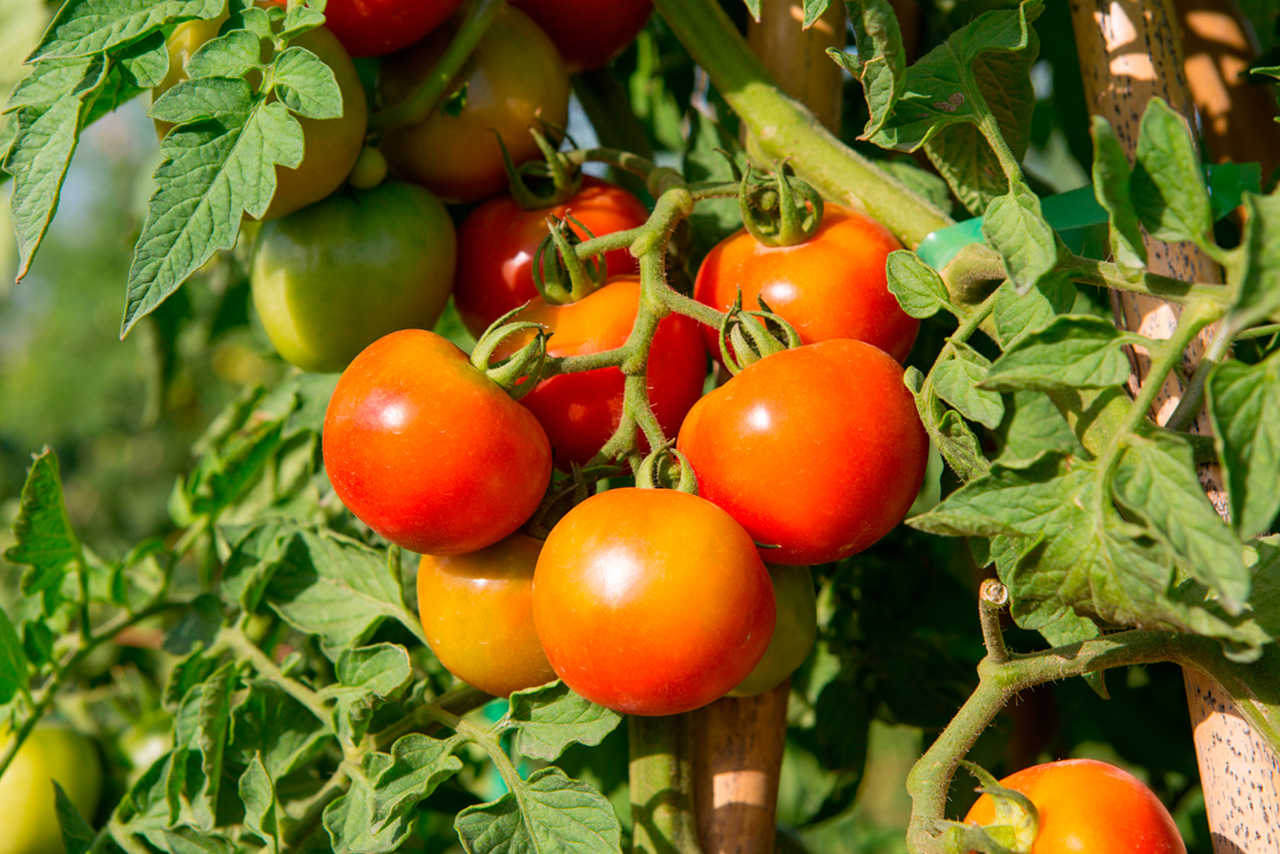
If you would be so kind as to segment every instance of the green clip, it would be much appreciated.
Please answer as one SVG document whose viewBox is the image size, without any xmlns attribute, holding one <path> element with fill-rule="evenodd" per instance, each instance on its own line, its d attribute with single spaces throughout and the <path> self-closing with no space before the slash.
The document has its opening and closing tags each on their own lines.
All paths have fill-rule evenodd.
<svg viewBox="0 0 1280 854">
<path fill-rule="evenodd" d="M 1097 200 L 1092 185 L 1044 198 L 1040 201 L 1043 215 L 1069 248 L 1078 254 L 1104 255 L 1108 250 L 1106 227 L 1108 223 L 1108 214 Z M 1260 193 L 1261 171 L 1259 163 L 1233 164 L 1205 165 L 1205 171 L 1214 221 L 1220 219 L 1239 205 L 1244 192 Z M 916 250 L 920 258 L 936 270 L 940 270 L 966 245 L 983 242 L 981 216 L 927 234 Z"/>
</svg>

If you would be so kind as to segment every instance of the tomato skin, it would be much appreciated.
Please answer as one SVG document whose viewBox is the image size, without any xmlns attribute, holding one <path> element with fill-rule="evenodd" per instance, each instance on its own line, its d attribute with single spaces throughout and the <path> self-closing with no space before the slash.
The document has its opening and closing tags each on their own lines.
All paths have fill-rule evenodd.
<svg viewBox="0 0 1280 854">
<path fill-rule="evenodd" d="M 364 88 L 350 57 L 332 32 L 322 26 L 301 34 L 289 43 L 312 51 L 333 70 L 343 98 L 343 116 L 320 120 L 294 116 L 303 128 L 305 153 L 299 166 L 294 170 L 281 165 L 275 166 L 276 190 L 262 220 L 269 220 L 284 216 L 328 196 L 340 187 L 359 156 L 366 135 L 368 111 Z M 170 62 L 168 74 L 153 92 L 153 100 L 187 77 L 185 66 L 188 59 L 206 42 L 215 37 L 227 17 L 211 20 L 192 20 L 178 25 L 168 40 Z M 158 134 L 164 137 L 173 126 L 156 121 Z"/>
<path fill-rule="evenodd" d="M 818 232 L 806 242 L 786 247 L 767 247 L 743 229 L 720 242 L 707 255 L 695 278 L 694 299 L 725 312 L 732 306 L 740 287 L 744 310 L 758 310 L 758 297 L 762 297 L 772 310 L 794 325 L 804 344 L 837 338 L 862 340 L 881 348 L 901 363 L 907 358 L 918 331 L 919 321 L 904 313 L 887 286 L 885 267 L 888 254 L 903 247 L 889 230 L 868 216 L 828 203 Z M 719 360 L 718 332 L 708 326 L 704 331 L 710 353 Z"/>
<path fill-rule="evenodd" d="M 504 314 L 539 296 L 533 277 L 533 258 L 539 244 L 548 234 L 546 219 L 550 214 L 563 219 L 569 212 L 595 236 L 636 228 L 646 222 L 649 212 L 641 201 L 622 188 L 588 176 L 578 193 L 562 204 L 533 210 L 524 210 L 508 195 L 490 200 L 469 213 L 458 228 L 459 260 L 454 288 L 456 306 L 465 325 L 477 339 L 490 324 Z M 604 254 L 609 277 L 639 273 L 638 262 L 624 247 Z M 570 224 L 577 236 L 586 238 L 582 230 Z"/>
<path fill-rule="evenodd" d="M 807 566 L 788 566 L 766 563 L 772 584 L 777 611 L 777 620 L 773 635 L 762 659 L 745 679 L 729 692 L 729 696 L 742 697 L 758 695 L 776 687 L 802 664 L 808 656 L 815 642 L 817 629 L 816 600 L 811 568 Z"/>
<path fill-rule="evenodd" d="M 40 724 L 31 731 L 0 780 L 0 854 L 62 854 L 65 850 L 56 813 L 53 781 L 57 781 L 80 813 L 87 821 L 92 821 L 100 797 L 102 773 L 95 746 L 85 737 L 68 728 L 56 725 Z M 6 747 L 13 735 L 6 733 L 0 736 L 0 751 Z"/>
<path fill-rule="evenodd" d="M 381 536 L 412 551 L 430 554 L 458 554 L 485 548 L 512 533 L 534 513 L 550 480 L 551 460 L 547 437 L 532 415 L 469 363 L 465 354 L 445 338 L 425 330 L 408 329 L 386 335 L 361 352 L 341 375 L 328 405 L 322 437 L 323 456 L 331 484 L 346 507 Z"/>
<path fill-rule="evenodd" d="M 456 254 L 454 225 L 442 203 L 423 188 L 399 182 L 386 182 L 366 192 L 333 195 L 288 216 L 265 224 L 255 242 L 250 277 L 254 305 L 269 337 L 282 358 L 307 371 L 340 371 L 364 348 L 383 335 L 405 327 L 431 328 L 439 320 L 449 297 Z"/>
<path fill-rule="evenodd" d="M 1106 763 L 1088 759 L 1070 759 L 1030 767 L 1001 780 L 1001 785 L 1026 795 L 1036 807 L 1039 815 L 1039 829 L 1029 854 L 1075 854 L 1082 851 L 1091 854 L 1185 854 L 1186 848 L 1168 811 L 1149 788 L 1128 772 Z M 967 823 L 986 826 L 995 820 L 994 799 L 984 794 L 974 804 L 965 819 Z"/>
<path fill-rule="evenodd" d="M 618 488 L 595 495 L 573 508 L 553 528 L 538 559 L 533 586 L 534 619 L 545 652 L 557 674 L 581 696 L 622 713 L 645 715 L 677 714 L 711 703 L 739 683 L 761 658 L 774 630 L 775 606 L 769 577 L 748 535 L 722 510 L 694 495 L 663 489 Z"/>
<path fill-rule="evenodd" d="M 353 57 L 381 56 L 404 48 L 419 40 L 444 22 L 460 4 L 461 0 L 329 0 L 325 8 L 326 24 Z"/>
<path fill-rule="evenodd" d="M 597 68 L 606 64 L 632 42 L 648 20 L 652 12 L 652 0 L 612 0 L 608 3 L 601 3 L 596 0 L 511 0 L 514 4 L 529 14 L 547 33 L 555 44 L 571 73 Z"/>
<path fill-rule="evenodd" d="M 763 358 L 699 400 L 688 413 L 677 437 L 677 448 L 687 456 L 698 479 L 700 494 L 726 509 L 758 543 L 779 545 L 761 552 L 770 562 L 791 565 L 824 563 L 845 558 L 871 545 L 899 523 L 916 497 L 924 477 L 929 445 L 911 396 L 903 384 L 903 368 L 886 353 L 864 342 L 836 339 L 781 352 Z"/>
<path fill-rule="evenodd" d="M 602 368 L 596 370 L 556 376 L 542 381 L 518 401 L 537 417 L 553 446 L 555 467 L 568 471 L 572 463 L 584 464 L 601 449 L 621 421 L 625 378 L 620 368 Z M 637 276 L 617 278 L 578 302 L 555 307 L 538 298 L 513 319 L 538 323 L 552 333 L 547 345 L 548 355 L 567 356 L 603 352 L 623 345 L 630 334 L 639 307 L 640 282 Z M 652 409 L 665 434 L 674 436 L 688 411 L 702 394 L 707 365 L 696 320 L 672 313 L 660 321 L 652 343 L 646 375 Z M 499 356 L 510 351 L 521 338 L 514 338 L 512 344 L 499 350 Z"/>
<path fill-rule="evenodd" d="M 496 131 L 516 164 L 541 156 L 529 130 L 539 119 L 561 128 L 568 124 L 569 78 L 551 40 L 527 15 L 512 7 L 504 7 L 450 86 L 450 94 L 466 88 L 465 104 L 457 116 L 449 115 L 442 106 L 418 124 L 387 131 L 381 147 L 394 173 L 424 186 L 448 202 L 474 203 L 498 194 L 509 186 Z M 384 58 L 381 73 L 381 88 L 388 105 L 405 99 L 433 69 L 452 37 L 454 28 L 446 24 L 406 50 Z"/>
<path fill-rule="evenodd" d="M 556 678 L 538 639 L 532 616 L 532 589 L 534 570 L 543 543 L 518 531 L 498 542 L 478 551 L 452 556 L 423 556 L 419 564 L 417 583 L 419 615 L 430 646 L 443 665 L 457 678 L 495 696 L 507 697 L 513 692 L 543 684 Z"/>
</svg>

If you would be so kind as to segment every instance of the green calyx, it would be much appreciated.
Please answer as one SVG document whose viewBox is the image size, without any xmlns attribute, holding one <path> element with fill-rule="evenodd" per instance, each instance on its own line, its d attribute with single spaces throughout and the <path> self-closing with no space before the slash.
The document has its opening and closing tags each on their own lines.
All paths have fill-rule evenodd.
<svg viewBox="0 0 1280 854">
<path fill-rule="evenodd" d="M 670 440 L 652 451 L 644 458 L 636 472 L 636 485 L 641 488 L 664 488 L 697 495 L 698 489 L 696 476 L 687 458 L 674 447 L 674 441 Z"/>
<path fill-rule="evenodd" d="M 730 372 L 735 375 L 750 365 L 769 355 L 787 349 L 799 347 L 802 343 L 796 330 L 789 322 L 771 311 L 767 303 L 759 298 L 762 311 L 743 311 L 741 304 L 741 292 L 720 325 L 718 339 L 723 363 Z"/>
<path fill-rule="evenodd" d="M 752 181 L 752 170 L 749 165 L 739 184 L 739 206 L 744 226 L 763 246 L 778 247 L 795 245 L 810 239 L 820 227 L 824 203 L 817 191 L 810 185 L 796 178 L 784 161 L 775 171 L 773 181 Z"/>
<path fill-rule="evenodd" d="M 559 151 L 558 141 L 568 137 L 563 129 L 544 123 L 541 128 L 530 128 L 529 131 L 544 158 L 517 165 L 513 161 L 502 139 L 498 138 L 508 179 L 510 195 L 523 210 L 534 210 L 551 207 L 565 203 L 581 189 L 583 177 L 579 168 L 566 153 Z M 550 135 L 555 136 L 556 142 L 551 142 Z"/>
<path fill-rule="evenodd" d="M 533 259 L 532 270 L 535 287 L 548 304 L 561 305 L 579 301 L 606 283 L 608 272 L 603 254 L 581 258 L 574 247 L 583 242 L 569 226 L 570 221 L 584 232 L 590 240 L 594 235 L 580 222 L 570 216 L 565 219 L 547 216 L 549 235 L 540 242 Z"/>
<path fill-rule="evenodd" d="M 549 336 L 540 325 L 530 322 L 509 322 L 526 306 L 522 306 L 502 316 L 488 328 L 477 343 L 470 358 L 471 364 L 504 389 L 512 398 L 517 400 L 533 389 L 542 377 L 547 355 L 546 343 Z M 490 364 L 495 353 L 504 341 L 511 337 L 532 330 L 534 334 L 531 340 L 496 365 Z"/>
</svg>

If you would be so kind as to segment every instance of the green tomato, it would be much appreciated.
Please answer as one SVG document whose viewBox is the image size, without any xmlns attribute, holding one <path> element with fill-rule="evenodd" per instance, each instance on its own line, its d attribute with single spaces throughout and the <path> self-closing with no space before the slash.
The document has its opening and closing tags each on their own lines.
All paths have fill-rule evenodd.
<svg viewBox="0 0 1280 854">
<path fill-rule="evenodd" d="M 455 228 L 442 203 L 428 191 L 414 185 L 390 181 L 363 193 L 338 193 L 286 217 L 265 223 L 256 240 L 250 275 L 254 305 L 271 342 L 285 360 L 307 371 L 329 372 L 342 370 L 363 349 L 381 336 L 400 329 L 433 327 L 443 312 L 452 286 L 456 257 Z"/>
<path fill-rule="evenodd" d="M 102 772 L 95 746 L 90 740 L 68 728 L 41 724 L 26 739 L 0 780 L 0 854 L 62 854 L 65 850 L 56 813 L 53 781 L 57 782 L 82 816 L 91 821 L 99 799 L 102 780 Z M 0 750 L 5 748 L 13 736 L 6 733 L 0 737 Z"/>
<path fill-rule="evenodd" d="M 772 639 L 763 657 L 750 674 L 730 692 L 728 696 L 741 697 L 757 695 L 773 689 L 792 673 L 804 662 L 813 646 L 816 636 L 816 599 L 810 567 L 806 566 L 790 566 L 766 564 L 773 584 L 777 611 L 777 618 Z"/>
</svg>

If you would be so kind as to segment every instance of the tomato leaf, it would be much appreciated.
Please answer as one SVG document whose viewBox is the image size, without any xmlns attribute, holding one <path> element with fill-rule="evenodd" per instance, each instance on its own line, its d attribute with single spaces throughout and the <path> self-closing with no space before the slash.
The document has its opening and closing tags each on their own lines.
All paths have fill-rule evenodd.
<svg viewBox="0 0 1280 854">
<path fill-rule="evenodd" d="M 278 844 L 276 816 L 277 815 L 276 794 L 274 783 L 264 766 L 260 757 L 255 755 L 239 778 L 238 785 L 238 794 L 245 808 L 244 823 L 247 829 L 256 834 L 265 842 Z"/>
<path fill-rule="evenodd" d="M 1139 337 L 1119 331 L 1110 321 L 1088 315 L 1067 315 L 1059 318 L 1045 329 L 1022 337 L 991 365 L 982 387 L 1002 391 L 1031 390 L 1052 391 L 1061 389 L 1100 388 L 1123 384 L 1128 378 L 1130 367 L 1122 346 Z"/>
<path fill-rule="evenodd" d="M 231 738 L 227 751 L 237 764 L 244 765 L 258 756 L 272 780 L 278 780 L 295 772 L 312 760 L 335 740 L 314 714 L 277 684 L 263 679 L 249 683 L 247 695 L 232 709 Z"/>
<path fill-rule="evenodd" d="M 973 431 L 959 414 L 945 406 L 931 383 L 926 383 L 919 370 L 911 366 L 905 373 L 906 385 L 916 399 L 917 409 L 926 431 L 945 461 L 962 480 L 967 481 L 980 477 L 988 471 L 989 464 Z"/>
<path fill-rule="evenodd" d="M 16 543 L 4 552 L 4 558 L 11 563 L 27 566 L 21 578 L 21 589 L 24 595 L 46 594 L 45 613 L 51 613 L 51 606 L 61 599 L 57 594 L 68 571 L 72 566 L 83 563 L 84 557 L 81 545 L 68 516 L 60 477 L 57 457 L 51 449 L 45 448 L 34 460 L 22 490 L 20 509 L 13 526 Z"/>
<path fill-rule="evenodd" d="M 1029 291 L 1019 294 L 1010 281 L 1003 284 L 998 291 L 992 317 L 1001 346 L 1007 349 L 1025 334 L 1040 331 L 1052 324 L 1058 316 L 1068 313 L 1073 307 L 1077 292 L 1075 284 L 1065 275 L 1050 274 L 1042 277 Z"/>
<path fill-rule="evenodd" d="M 1018 293 L 1025 294 L 1051 271 L 1057 259 L 1057 237 L 1042 215 L 1039 200 L 1023 182 L 1016 182 L 1011 185 L 1007 194 L 994 198 L 986 209 L 982 225 L 982 232 L 985 239 L 1001 256 L 1006 274 Z"/>
<path fill-rule="evenodd" d="M 187 60 L 186 67 L 188 78 L 193 80 L 214 77 L 234 80 L 242 77 L 253 70 L 262 70 L 260 36 L 245 29 L 237 29 L 212 39 L 200 46 Z"/>
<path fill-rule="evenodd" d="M 572 691 L 560 680 L 547 685 L 516 692 L 511 695 L 508 722 L 517 728 L 518 737 L 517 746 L 521 753 L 532 758 L 554 761 L 572 744 L 598 745 L 622 721 L 622 715 L 584 699 Z"/>
<path fill-rule="evenodd" d="M 1149 437 L 1131 436 L 1126 440 L 1126 449 L 1113 473 L 1112 488 L 1119 504 L 1139 519 L 1182 560 L 1182 564 L 1191 575 L 1218 593 L 1226 612 L 1238 615 L 1249 597 L 1250 578 L 1243 561 L 1243 545 L 1215 510 L 1204 493 L 1197 475 L 1192 449 L 1185 439 L 1160 431 Z"/>
<path fill-rule="evenodd" d="M 31 666 L 14 625 L 4 609 L 0 609 L 0 706 L 8 703 L 20 692 L 26 693 L 29 689 Z"/>
<path fill-rule="evenodd" d="M 1270 195 L 1265 197 L 1245 194 L 1243 198 L 1245 221 L 1240 247 L 1233 253 L 1227 267 L 1228 280 L 1235 292 L 1235 304 L 1231 311 L 1231 324 L 1242 329 L 1265 319 L 1280 309 L 1280 196 Z"/>
<path fill-rule="evenodd" d="M 203 826 L 210 830 L 215 825 L 220 788 L 223 776 L 223 759 L 227 742 L 231 708 L 231 695 L 233 690 L 232 665 L 228 663 L 218 670 L 203 686 L 198 713 L 197 746 L 201 753 L 204 784 L 193 804 L 196 809 L 198 819 L 205 818 Z"/>
<path fill-rule="evenodd" d="M 1037 392 L 1017 392 L 1005 397 L 1006 417 L 999 430 L 1003 443 L 997 461 L 1018 468 L 1018 461 L 1030 461 L 1046 448 L 1054 448 L 1083 458 L 1087 453 L 1069 427 L 1061 412 L 1048 396 Z"/>
<path fill-rule="evenodd" d="M 1214 369 L 1207 386 L 1209 411 L 1213 424 L 1216 447 L 1224 472 L 1234 526 L 1241 538 L 1249 539 L 1269 529 L 1280 507 L 1280 407 L 1280 354 L 1273 354 L 1255 366 L 1233 361 L 1224 362 Z"/>
<path fill-rule="evenodd" d="M 167 73 L 169 65 L 169 54 L 163 33 L 157 31 L 132 44 L 115 54 L 124 73 L 138 90 L 152 88 L 161 83 Z"/>
<path fill-rule="evenodd" d="M 158 31 L 167 23 L 195 18 L 212 19 L 225 10 L 225 0 L 81 0 L 68 0 L 57 13 L 40 42 L 28 57 L 28 62 L 58 58 L 86 57 L 108 51 Z"/>
<path fill-rule="evenodd" d="M 1130 187 L 1131 198 L 1139 218 L 1151 236 L 1164 241 L 1193 241 L 1203 245 L 1212 226 L 1211 208 L 1199 158 L 1185 120 L 1162 100 L 1153 98 L 1142 115 Z"/>
<path fill-rule="evenodd" d="M 397 740 L 392 746 L 390 761 L 377 777 L 374 793 L 374 816 L 376 824 L 387 824 L 407 816 L 412 818 L 414 808 L 441 784 L 462 769 L 462 762 L 454 753 L 464 741 L 458 736 L 443 740 L 416 733 L 410 733 Z"/>
<path fill-rule="evenodd" d="M 494 802 L 466 808 L 457 815 L 455 826 L 467 854 L 516 854 L 521 851 L 542 854 L 587 854 L 620 851 L 621 829 L 612 805 L 597 791 L 585 783 L 568 778 L 558 767 L 547 767 L 536 772 L 526 781 L 522 781 L 520 798 L 511 792 Z"/>
<path fill-rule="evenodd" d="M 188 827 L 180 827 L 174 831 L 166 830 L 161 838 L 165 841 L 164 850 L 173 854 L 236 854 L 236 846 L 224 836 L 210 832 L 204 832 Z"/>
<path fill-rule="evenodd" d="M 310 51 L 301 47 L 293 46 L 286 49 L 275 57 L 272 63 L 275 83 L 274 88 L 275 93 L 293 113 L 312 119 L 328 119 L 341 117 L 343 108 L 342 97 L 333 69 Z"/>
<path fill-rule="evenodd" d="M 887 257 L 886 270 L 888 286 L 905 313 L 915 318 L 922 319 L 932 316 L 941 308 L 956 313 L 944 282 L 939 274 L 926 264 L 914 253 L 907 250 L 896 250 Z"/>
<path fill-rule="evenodd" d="M 1092 177 L 1095 194 L 1099 202 L 1108 213 L 1110 233 L 1110 244 L 1117 264 L 1131 268 L 1144 268 L 1146 263 L 1146 252 L 1137 214 L 1130 192 L 1131 170 L 1128 160 L 1109 122 L 1100 115 L 1093 115 L 1091 130 L 1094 146 Z"/>
<path fill-rule="evenodd" d="M 256 611 L 276 571 L 284 562 L 297 541 L 297 525 L 290 519 L 267 519 L 260 525 L 249 526 L 247 532 L 228 526 L 222 528 L 223 533 L 233 545 L 231 553 L 224 565 L 221 582 L 222 594 L 227 600 L 237 602 L 248 614 Z"/>
<path fill-rule="evenodd" d="M 887 120 L 902 92 L 906 70 L 905 53 L 898 21 L 892 6 L 887 0 L 853 0 L 847 4 L 855 36 L 856 58 L 830 48 L 827 53 L 840 65 L 862 83 L 865 98 L 869 107 L 869 117 L 861 137 L 869 138 L 876 134 Z"/>
<path fill-rule="evenodd" d="M 413 678 L 408 651 L 402 645 L 382 643 L 371 646 L 343 650 L 337 659 L 335 671 L 338 681 L 320 693 L 322 697 L 336 699 L 335 715 L 341 730 L 357 743 L 367 733 L 372 715 L 383 702 L 398 698 Z"/>
<path fill-rule="evenodd" d="M 79 812 L 58 782 L 54 780 L 55 810 L 66 854 L 87 854 L 96 835 L 94 831 Z"/>
<path fill-rule="evenodd" d="M 1005 407 L 1000 393 L 985 388 L 980 385 L 987 377 L 990 362 L 971 348 L 965 346 L 957 348 L 956 356 L 937 364 L 931 374 L 932 382 L 939 397 L 967 418 L 991 429 L 998 427 L 1004 416 Z"/>
<path fill-rule="evenodd" d="M 831 0 L 804 0 L 803 4 L 804 12 L 802 25 L 802 29 L 807 29 L 813 25 L 825 12 L 830 4 Z"/>
</svg>

